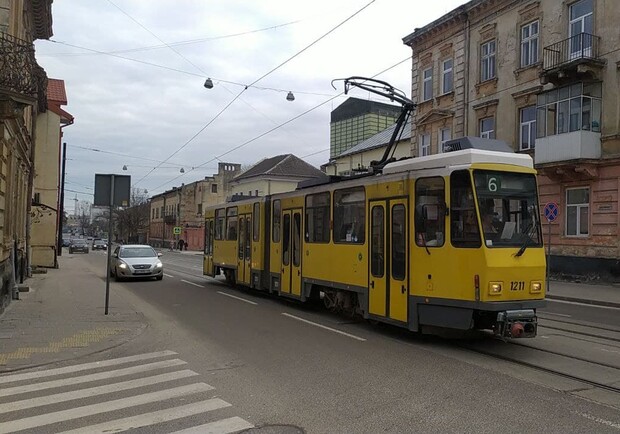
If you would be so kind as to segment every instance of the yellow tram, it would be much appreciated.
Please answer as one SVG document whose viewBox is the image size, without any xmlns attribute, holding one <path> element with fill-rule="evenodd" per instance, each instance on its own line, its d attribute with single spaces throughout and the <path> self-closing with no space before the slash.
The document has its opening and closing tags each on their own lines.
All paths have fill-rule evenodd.
<svg viewBox="0 0 620 434">
<path fill-rule="evenodd" d="M 536 308 L 544 305 L 546 264 L 540 227 L 536 180 L 531 158 L 527 155 L 474 149 L 458 151 L 390 163 L 384 167 L 381 174 L 331 182 L 264 197 L 247 198 L 206 209 L 204 273 L 213 277 L 223 272 L 229 282 L 271 292 L 303 301 L 320 297 L 330 309 L 357 312 L 367 318 L 399 325 L 415 331 L 428 326 L 462 329 L 491 329 L 505 337 L 531 337 L 536 335 Z"/>
<path fill-rule="evenodd" d="M 398 161 L 390 158 L 397 135 L 416 105 L 401 92 L 383 81 L 358 77 L 345 79 L 345 94 L 351 85 L 387 97 L 404 105 L 382 160 L 372 163 L 369 173 L 347 178 L 330 178 L 320 182 L 301 184 L 296 191 L 229 202 L 206 210 L 204 274 L 215 277 L 222 272 L 230 282 L 300 300 L 321 299 L 331 310 L 362 314 L 366 318 L 398 325 L 416 331 L 432 327 L 459 329 L 490 329 L 503 337 L 534 337 L 537 331 L 536 309 L 544 306 L 546 265 L 540 223 L 535 170 L 531 156 L 513 153 L 504 142 L 477 138 L 464 138 L 447 142 L 440 154 Z"/>
</svg>

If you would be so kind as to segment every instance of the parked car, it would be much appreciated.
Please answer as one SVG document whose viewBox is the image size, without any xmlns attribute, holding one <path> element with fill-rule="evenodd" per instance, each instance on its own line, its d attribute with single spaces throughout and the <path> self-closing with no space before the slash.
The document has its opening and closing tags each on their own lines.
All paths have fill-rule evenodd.
<svg viewBox="0 0 620 434">
<path fill-rule="evenodd" d="M 92 250 L 106 250 L 107 248 L 107 244 L 104 240 L 100 239 L 95 239 L 92 244 Z"/>
<path fill-rule="evenodd" d="M 62 247 L 69 247 L 71 244 L 71 238 L 69 237 L 63 237 L 62 242 Z"/>
<path fill-rule="evenodd" d="M 89 253 L 89 248 L 86 240 L 82 239 L 73 239 L 69 247 L 69 253 L 71 254 L 77 252 Z"/>
<path fill-rule="evenodd" d="M 125 278 L 131 278 L 154 277 L 158 280 L 163 280 L 163 265 L 160 259 L 161 253 L 157 253 L 150 245 L 144 245 L 131 244 L 127 245 L 120 245 L 116 246 L 111 256 L 110 270 L 110 274 L 118 281 Z"/>
</svg>

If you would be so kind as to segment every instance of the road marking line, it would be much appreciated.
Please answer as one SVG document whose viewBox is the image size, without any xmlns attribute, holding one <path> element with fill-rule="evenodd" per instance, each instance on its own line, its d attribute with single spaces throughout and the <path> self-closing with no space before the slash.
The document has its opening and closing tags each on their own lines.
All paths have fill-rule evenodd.
<svg viewBox="0 0 620 434">
<path fill-rule="evenodd" d="M 117 365 L 133 362 L 168 356 L 178 354 L 173 351 L 161 351 L 157 352 L 149 353 L 95 362 L 76 365 L 65 367 L 25 373 L 9 375 L 0 377 L 0 384 L 5 383 L 20 381 L 31 379 L 77 372 L 92 369 Z"/>
<path fill-rule="evenodd" d="M 125 431 L 131 429 L 145 427 L 157 424 L 187 417 L 222 408 L 230 407 L 230 404 L 218 398 L 203 401 L 172 408 L 116 420 L 64 432 L 63 434 L 76 434 L 113 433 Z"/>
<path fill-rule="evenodd" d="M 253 305 L 257 305 L 258 303 L 242 298 L 237 296 L 220 291 L 217 291 L 217 293 L 242 301 Z"/>
<path fill-rule="evenodd" d="M 556 313 L 548 312 L 544 311 L 546 312 L 540 312 L 540 314 L 545 315 L 551 315 L 565 317 L 572 317 L 571 315 L 565 314 Z"/>
<path fill-rule="evenodd" d="M 307 320 L 287 313 L 283 313 L 281 314 L 290 318 L 295 319 L 302 322 L 327 330 L 361 341 L 366 341 L 366 339 L 361 337 L 344 332 L 324 325 Z"/>
<path fill-rule="evenodd" d="M 204 392 L 211 390 L 211 386 L 204 383 L 197 383 L 190 385 L 133 396 L 105 402 L 39 415 L 25 418 L 9 422 L 0 423 L 0 432 L 10 432 L 30 429 L 65 421 L 77 419 L 90 416 L 156 402 L 188 395 Z"/>
<path fill-rule="evenodd" d="M 254 426 L 240 417 L 232 417 L 230 418 L 224 419 L 217 421 L 175 432 L 171 434 L 226 434 L 240 431 L 246 429 L 253 428 Z"/>
<path fill-rule="evenodd" d="M 602 309 L 619 310 L 620 310 L 620 307 L 608 306 L 586 303 L 577 302 L 565 300 L 553 299 L 548 298 L 544 299 L 548 302 L 559 303 L 569 304 L 589 307 Z"/>
<path fill-rule="evenodd" d="M 153 370 L 177 366 L 187 363 L 179 359 L 173 359 L 164 361 L 158 362 L 121 369 L 82 376 L 31 384 L 22 386 L 18 386 L 4 389 L 0 389 L 0 397 L 52 388 L 78 384 L 129 375 Z"/>
<path fill-rule="evenodd" d="M 601 351 L 612 353 L 620 353 L 620 351 L 614 350 L 609 350 L 604 348 L 600 348 Z"/>
<path fill-rule="evenodd" d="M 148 377 L 117 383 L 51 395 L 11 402 L 4 404 L 0 404 L 0 414 L 20 410 L 85 398 L 142 387 L 148 386 L 194 376 L 199 374 L 190 370 L 183 370 L 175 372 Z"/>
<path fill-rule="evenodd" d="M 195 286 L 202 288 L 204 288 L 204 286 L 199 284 L 197 284 L 193 282 L 181 279 L 181 283 L 182 282 Z"/>
<path fill-rule="evenodd" d="M 165 273 L 164 274 L 163 272 L 164 276 L 171 278 L 175 278 L 175 276 Z"/>
<path fill-rule="evenodd" d="M 620 429 L 620 423 L 617 423 L 600 418 L 586 413 L 575 412 L 579 415 L 585 418 L 604 425 L 618 429 Z"/>
</svg>

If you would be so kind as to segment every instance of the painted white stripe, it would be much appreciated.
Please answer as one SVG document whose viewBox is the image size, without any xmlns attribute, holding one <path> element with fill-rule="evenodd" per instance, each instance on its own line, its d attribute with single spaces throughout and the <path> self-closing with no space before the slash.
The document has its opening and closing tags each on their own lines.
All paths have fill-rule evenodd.
<svg viewBox="0 0 620 434">
<path fill-rule="evenodd" d="M 242 298 L 237 296 L 220 291 L 217 291 L 219 294 L 245 302 L 253 305 L 257 305 L 258 303 Z"/>
<path fill-rule="evenodd" d="M 239 417 L 233 417 L 225 419 L 194 427 L 172 433 L 173 434 L 225 434 L 232 433 L 246 429 L 253 428 L 253 425 Z"/>
<path fill-rule="evenodd" d="M 173 351 L 159 351 L 161 352 L 156 352 L 101 361 L 76 365 L 60 368 L 10 375 L 0 377 L 0 384 L 31 379 L 77 372 L 93 369 L 123 364 L 133 362 L 168 356 L 178 354 Z"/>
<path fill-rule="evenodd" d="M 620 310 L 620 307 L 609 306 L 605 306 L 594 304 L 584 303 L 565 300 L 562 300 L 546 298 L 545 300 L 548 302 L 559 303 L 569 304 L 589 307 L 602 309 L 615 310 Z"/>
<path fill-rule="evenodd" d="M 293 319 L 318 327 L 327 330 L 355 339 L 359 341 L 366 341 L 366 339 L 361 337 L 344 332 L 324 325 L 307 320 L 287 313 L 282 313 L 282 315 L 286 316 Z"/>
<path fill-rule="evenodd" d="M 11 402 L 4 404 L 0 404 L 0 414 L 20 410 L 74 400 L 79 399 L 87 398 L 104 394 L 118 392 L 157 384 L 194 376 L 198 374 L 190 370 L 179 371 L 117 383 L 51 395 Z"/>
<path fill-rule="evenodd" d="M 182 282 L 195 286 L 203 288 L 205 287 L 203 285 L 197 284 L 193 282 L 181 279 L 181 283 Z"/>
<path fill-rule="evenodd" d="M 211 387 L 202 382 L 190 385 L 138 395 L 120 399 L 49 413 L 21 419 L 4 423 L 0 423 L 0 432 L 11 432 L 35 428 L 55 423 L 82 418 L 94 415 L 165 400 L 174 398 L 208 391 Z"/>
<path fill-rule="evenodd" d="M 174 275 L 166 274 L 168 273 L 164 273 L 163 272 L 164 276 L 171 278 L 175 278 L 175 277 Z"/>
<path fill-rule="evenodd" d="M 195 415 L 214 410 L 231 406 L 232 405 L 218 398 L 207 400 L 186 405 L 125 418 L 64 432 L 63 434 L 78 434 L 113 433 L 125 431 L 131 429 L 144 427 Z"/>
<path fill-rule="evenodd" d="M 171 360 L 161 361 L 117 370 L 109 371 L 82 376 L 31 384 L 22 386 L 17 386 L 0 390 L 0 397 L 52 388 L 78 384 L 112 378 L 144 372 L 152 370 L 166 368 L 185 364 L 187 363 L 179 359 L 173 359 Z"/>
<path fill-rule="evenodd" d="M 545 312 L 539 312 L 539 316 L 542 315 L 549 315 L 565 317 L 572 317 L 571 315 L 565 314 L 556 313 L 544 311 Z"/>
<path fill-rule="evenodd" d="M 618 429 L 620 429 L 620 423 L 611 421 L 585 413 L 576 412 L 576 415 L 577 414 L 585 418 L 598 423 L 611 427 Z"/>
</svg>

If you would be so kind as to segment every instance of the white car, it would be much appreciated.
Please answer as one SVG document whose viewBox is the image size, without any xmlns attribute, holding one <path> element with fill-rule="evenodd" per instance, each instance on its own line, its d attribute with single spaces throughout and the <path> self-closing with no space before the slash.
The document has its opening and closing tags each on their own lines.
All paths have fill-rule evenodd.
<svg viewBox="0 0 620 434">
<path fill-rule="evenodd" d="M 122 245 L 116 247 L 112 254 L 110 266 L 110 274 L 118 281 L 124 279 L 135 278 L 154 277 L 158 280 L 163 280 L 163 265 L 159 257 L 163 254 L 156 252 L 150 245 Z"/>
</svg>

